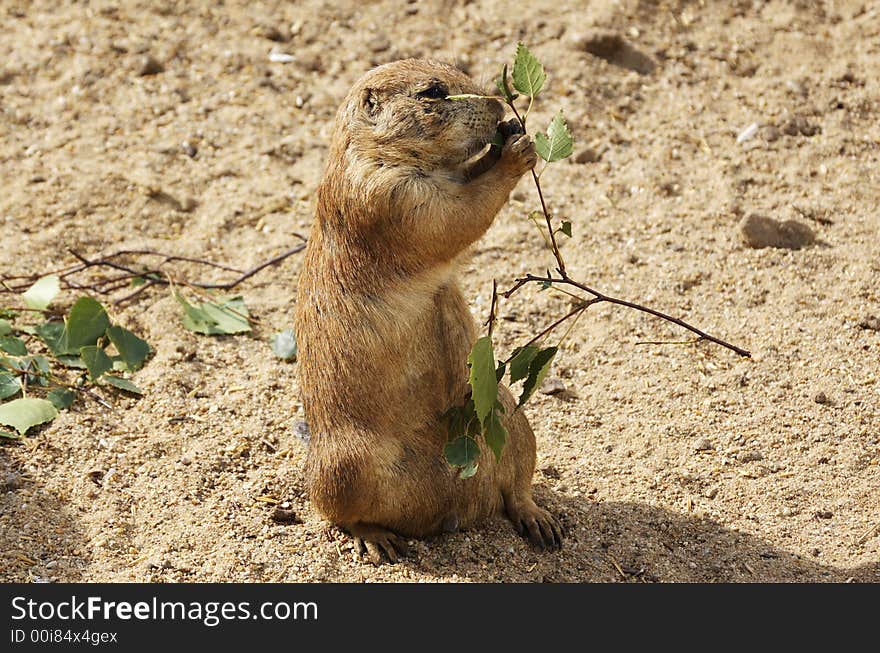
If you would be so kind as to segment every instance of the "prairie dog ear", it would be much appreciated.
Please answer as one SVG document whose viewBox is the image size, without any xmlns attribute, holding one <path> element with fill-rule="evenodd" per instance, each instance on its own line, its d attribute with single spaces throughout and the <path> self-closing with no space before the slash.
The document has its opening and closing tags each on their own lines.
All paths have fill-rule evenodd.
<svg viewBox="0 0 880 653">
<path fill-rule="evenodd" d="M 379 93 L 374 89 L 368 88 L 363 91 L 361 98 L 361 105 L 365 113 L 368 117 L 373 118 L 377 115 L 381 108 L 380 106 Z"/>
</svg>

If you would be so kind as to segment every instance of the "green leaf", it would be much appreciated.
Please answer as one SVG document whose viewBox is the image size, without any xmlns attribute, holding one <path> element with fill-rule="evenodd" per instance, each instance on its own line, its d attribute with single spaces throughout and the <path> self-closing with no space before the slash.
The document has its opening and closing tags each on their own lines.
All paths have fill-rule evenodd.
<svg viewBox="0 0 880 653">
<path fill-rule="evenodd" d="M 523 386 L 523 390 L 517 406 L 520 407 L 528 400 L 543 381 L 550 369 L 553 359 L 558 351 L 558 347 L 549 347 L 538 352 L 530 363 L 529 370 L 529 374 Z"/>
<path fill-rule="evenodd" d="M 0 338 L 0 349 L 14 356 L 26 356 L 28 352 L 25 343 L 20 338 L 13 336 L 4 336 Z"/>
<path fill-rule="evenodd" d="M 476 417 L 473 400 L 469 399 L 464 406 L 453 406 L 445 413 L 444 417 L 447 421 L 447 438 L 450 442 L 464 435 L 470 435 L 474 437 L 479 434 L 479 423 Z"/>
<path fill-rule="evenodd" d="M 100 337 L 104 335 L 110 324 L 109 317 L 101 304 L 90 297 L 81 297 L 74 304 L 67 319 L 66 324 L 68 347 L 77 352 L 83 347 L 96 345 Z"/>
<path fill-rule="evenodd" d="M 5 319 L 0 319 L 0 336 L 5 336 L 9 335 L 12 331 L 12 327 L 10 322 Z"/>
<path fill-rule="evenodd" d="M 59 357 L 65 356 L 78 355 L 78 351 L 71 348 L 69 344 L 68 333 L 65 324 L 58 322 L 47 322 L 36 327 L 36 333 L 44 342 L 54 356 Z"/>
<path fill-rule="evenodd" d="M 529 367 L 539 350 L 537 347 L 529 345 L 529 346 L 518 348 L 510 362 L 510 383 L 512 384 L 528 376 Z"/>
<path fill-rule="evenodd" d="M 76 393 L 66 388 L 57 388 L 47 393 L 47 399 L 59 410 L 67 410 L 76 398 Z"/>
<path fill-rule="evenodd" d="M 572 227 L 570 221 L 563 221 L 560 229 L 559 230 L 568 237 L 572 237 Z"/>
<path fill-rule="evenodd" d="M 29 308 L 40 310 L 45 310 L 60 290 L 60 281 L 58 275 L 49 275 L 40 279 L 31 286 L 28 290 L 23 293 L 22 297 Z"/>
<path fill-rule="evenodd" d="M 21 384 L 17 374 L 0 368 L 0 400 L 3 400 L 15 395 L 21 390 Z"/>
<path fill-rule="evenodd" d="M 130 287 L 133 288 L 140 287 L 146 283 L 146 279 L 143 277 L 137 276 L 139 277 L 133 277 L 130 282 Z"/>
<path fill-rule="evenodd" d="M 184 314 L 182 320 L 184 327 L 191 331 L 207 335 L 220 335 L 240 333 L 252 331 L 248 318 L 249 314 L 242 297 L 238 296 L 217 303 L 207 302 L 196 304 L 191 304 L 178 293 L 174 293 L 175 298 L 183 306 Z"/>
<path fill-rule="evenodd" d="M 218 303 L 207 302 L 202 304 L 203 310 L 216 322 L 216 327 L 220 333 L 231 334 L 251 331 L 249 320 L 249 313 L 242 297 L 238 296 Z"/>
<path fill-rule="evenodd" d="M 59 413 L 52 403 L 44 399 L 30 398 L 20 398 L 4 404 L 0 405 L 0 424 L 11 426 L 17 430 L 19 434 L 23 435 L 33 426 L 53 420 Z"/>
<path fill-rule="evenodd" d="M 92 345 L 80 348 L 80 355 L 88 370 L 91 380 L 95 381 L 106 372 L 112 369 L 113 365 L 112 361 L 103 349 L 97 346 Z"/>
<path fill-rule="evenodd" d="M 472 396 L 477 417 L 480 423 L 484 422 L 487 416 L 494 406 L 498 393 L 498 383 L 495 373 L 495 362 L 491 339 L 487 335 L 477 340 L 468 356 L 467 361 L 470 367 L 469 382 L 472 389 Z"/>
<path fill-rule="evenodd" d="M 14 434 L 4 430 L 0 429 L 0 438 L 6 438 L 14 440 L 20 440 L 21 436 Z"/>
<path fill-rule="evenodd" d="M 297 344 L 295 334 L 292 329 L 285 329 L 272 337 L 271 342 L 271 348 L 275 355 L 284 360 L 296 360 L 297 354 Z"/>
<path fill-rule="evenodd" d="M 493 410 L 492 414 L 488 417 L 485 429 L 483 434 L 487 444 L 495 455 L 496 461 L 500 461 L 502 453 L 507 437 L 508 433 L 501 421 L 500 417 L 497 412 Z"/>
<path fill-rule="evenodd" d="M 514 88 L 521 93 L 533 97 L 537 95 L 543 86 L 546 76 L 542 65 L 532 54 L 524 44 L 519 43 L 516 52 L 512 74 Z"/>
<path fill-rule="evenodd" d="M 509 86 L 508 69 L 507 64 L 504 64 L 501 73 L 495 82 L 497 87 L 501 92 L 505 99 L 508 103 L 512 102 L 515 97 Z"/>
<path fill-rule="evenodd" d="M 81 357 L 77 356 L 69 355 L 64 355 L 60 356 L 56 356 L 56 360 L 67 367 L 79 369 L 87 369 L 87 368 Z"/>
<path fill-rule="evenodd" d="M 117 326 L 110 326 L 105 332 L 119 353 L 125 366 L 128 371 L 135 371 L 139 369 L 151 352 L 151 348 L 148 343 L 127 329 Z"/>
<path fill-rule="evenodd" d="M 547 162 L 554 162 L 567 157 L 571 155 L 573 150 L 573 140 L 561 110 L 552 120 L 545 135 L 541 133 L 535 134 L 535 149 L 538 155 Z"/>
<path fill-rule="evenodd" d="M 540 285 L 539 291 L 543 291 L 548 289 L 552 287 L 552 283 L 549 281 L 542 281 Z"/>
<path fill-rule="evenodd" d="M 138 395 L 142 395 L 145 393 L 141 389 L 132 382 L 123 378 L 111 375 L 105 375 L 102 380 L 108 384 L 122 390 Z"/>
<path fill-rule="evenodd" d="M 448 463 L 454 467 L 467 468 L 474 467 L 471 477 L 476 470 L 476 461 L 479 455 L 479 449 L 475 439 L 468 436 L 460 436 L 445 446 L 444 450 L 444 454 Z"/>
</svg>

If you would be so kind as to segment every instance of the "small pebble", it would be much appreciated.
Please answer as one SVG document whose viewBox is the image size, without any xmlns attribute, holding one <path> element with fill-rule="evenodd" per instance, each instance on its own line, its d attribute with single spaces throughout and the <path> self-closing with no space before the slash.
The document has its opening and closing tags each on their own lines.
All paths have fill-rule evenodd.
<svg viewBox="0 0 880 653">
<path fill-rule="evenodd" d="M 370 41 L 368 45 L 371 52 L 378 53 L 383 52 L 389 49 L 391 45 L 390 41 L 387 37 L 381 36 L 377 36 Z"/>
<path fill-rule="evenodd" d="M 708 438 L 700 438 L 694 445 L 694 450 L 699 452 L 700 451 L 704 451 L 713 450 L 714 446 Z"/>
<path fill-rule="evenodd" d="M 743 463 L 763 460 L 763 456 L 760 452 L 756 451 L 744 451 L 739 453 L 737 457 L 738 461 Z"/>
<path fill-rule="evenodd" d="M 794 117 L 783 126 L 782 130 L 786 135 L 791 136 L 803 135 L 804 136 L 810 137 L 815 135 L 821 131 L 821 127 L 811 124 L 805 117 Z"/>
<path fill-rule="evenodd" d="M 255 30 L 256 35 L 263 38 L 276 42 L 285 42 L 290 40 L 290 36 L 289 32 L 283 31 L 276 26 L 269 23 L 264 23 L 257 26 Z"/>
<path fill-rule="evenodd" d="M 295 61 L 295 57 L 289 54 L 275 51 L 271 51 L 269 55 L 269 61 L 276 63 L 290 63 Z"/>
<path fill-rule="evenodd" d="M 299 519 L 295 511 L 279 507 L 276 507 L 271 516 L 272 520 L 279 523 L 302 523 L 302 519 Z"/>
<path fill-rule="evenodd" d="M 787 88 L 794 94 L 806 97 L 809 92 L 807 88 L 804 83 L 798 80 L 787 80 L 786 83 Z"/>
<path fill-rule="evenodd" d="M 709 499 L 714 499 L 718 494 L 718 489 L 714 487 L 710 488 L 705 491 L 704 496 Z"/>
<path fill-rule="evenodd" d="M 863 319 L 859 323 L 859 327 L 864 329 L 876 331 L 880 331 L 880 319 L 876 316 L 872 315 L 868 315 Z"/>
<path fill-rule="evenodd" d="M 746 142 L 754 137 L 758 133 L 760 125 L 756 122 L 749 125 L 738 133 L 736 140 L 737 144 L 741 144 Z"/>
<path fill-rule="evenodd" d="M 831 511 L 823 510 L 821 511 L 817 511 L 815 512 L 815 516 L 820 519 L 830 519 L 833 517 L 833 513 Z"/>
<path fill-rule="evenodd" d="M 164 72 L 164 66 L 151 55 L 145 55 L 139 59 L 138 66 L 138 74 L 141 76 L 146 76 L 158 74 Z"/>
<path fill-rule="evenodd" d="M 546 379 L 541 388 L 541 393 L 547 395 L 555 395 L 566 392 L 566 387 L 561 379 L 557 377 L 553 377 Z"/>
<path fill-rule="evenodd" d="M 296 436 L 304 443 L 308 445 L 310 441 L 310 432 L 309 427 L 307 422 L 303 420 L 298 420 L 294 425 L 293 429 Z"/>
<path fill-rule="evenodd" d="M 14 491 L 19 489 L 24 485 L 20 475 L 10 471 L 4 478 L 2 484 L 0 484 L 0 491 Z"/>
<path fill-rule="evenodd" d="M 781 130 L 777 127 L 773 125 L 768 125 L 763 127 L 760 131 L 760 135 L 768 142 L 773 142 L 779 139 L 782 135 Z"/>
<path fill-rule="evenodd" d="M 796 220 L 779 221 L 768 217 L 750 213 L 740 224 L 740 232 L 745 244 L 749 247 L 758 249 L 768 247 L 797 250 L 813 244 L 816 239 L 815 232 L 806 224 Z"/>
<path fill-rule="evenodd" d="M 173 566 L 170 561 L 166 559 L 150 558 L 143 563 L 149 569 L 169 569 Z"/>
<path fill-rule="evenodd" d="M 198 151 L 196 147 L 188 141 L 184 140 L 181 144 L 181 148 L 185 154 L 191 158 L 195 157 Z"/>
<path fill-rule="evenodd" d="M 574 161 L 579 164 L 595 163 L 600 160 L 601 156 L 594 148 L 586 147 L 579 151 L 574 157 Z"/>
<path fill-rule="evenodd" d="M 830 400 L 824 392 L 820 391 L 813 396 L 814 403 L 825 405 L 830 404 Z"/>
</svg>

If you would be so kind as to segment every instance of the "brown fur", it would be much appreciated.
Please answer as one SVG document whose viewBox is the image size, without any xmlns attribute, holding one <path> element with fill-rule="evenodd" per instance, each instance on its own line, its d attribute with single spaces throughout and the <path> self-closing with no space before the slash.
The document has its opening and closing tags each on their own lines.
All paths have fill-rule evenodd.
<svg viewBox="0 0 880 653">
<path fill-rule="evenodd" d="M 467 355 L 477 335 L 473 319 L 454 279 L 456 258 L 485 232 L 521 176 L 534 166 L 536 158 L 531 142 L 523 134 L 510 135 L 492 167 L 478 175 L 461 164 L 480 151 L 493 135 L 504 112 L 499 102 L 485 99 L 447 100 L 445 94 L 480 93 L 471 80 L 458 69 L 432 61 L 406 60 L 375 68 L 356 83 L 339 110 L 298 290 L 296 317 L 301 390 L 311 433 L 307 472 L 311 500 L 326 518 L 352 533 L 377 561 L 382 552 L 393 560 L 405 545 L 398 536 L 420 537 L 476 523 L 504 507 L 517 528 L 541 545 L 558 546 L 562 535 L 555 520 L 531 500 L 531 483 L 535 462 L 535 440 L 529 424 L 506 389 L 502 389 L 509 440 L 499 463 L 487 449 L 482 452 L 478 473 L 461 481 L 442 458 L 448 432 L 441 416 L 450 406 L 463 404 L 467 391 Z"/>
</svg>

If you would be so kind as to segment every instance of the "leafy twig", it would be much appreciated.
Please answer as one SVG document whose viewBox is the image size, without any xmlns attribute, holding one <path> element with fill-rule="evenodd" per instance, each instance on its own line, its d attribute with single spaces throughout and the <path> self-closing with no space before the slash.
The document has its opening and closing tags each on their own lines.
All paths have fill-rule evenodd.
<svg viewBox="0 0 880 653">
<path fill-rule="evenodd" d="M 594 297 L 540 334 L 545 335 L 567 319 L 595 303 L 606 302 L 645 312 L 678 325 L 696 334 L 701 338 L 727 348 L 744 357 L 750 357 L 749 351 L 726 342 L 666 313 L 635 303 L 615 298 L 595 290 L 573 279 L 568 275 L 552 223 L 552 219 L 540 182 L 540 175 L 532 168 L 531 173 L 539 198 L 549 237 L 549 246 L 556 261 L 558 277 L 528 274 L 517 280 L 514 286 L 503 294 L 505 298 L 509 298 L 524 285 L 530 282 L 539 282 L 546 285 L 555 284 L 570 285 L 588 293 Z M 517 90 L 529 95 L 529 110 L 536 93 L 541 90 L 545 76 L 542 67 L 524 45 L 518 47 L 513 72 L 514 84 Z M 547 163 L 569 156 L 571 149 L 571 138 L 560 112 L 551 123 L 546 135 L 538 134 L 536 141 L 540 138 L 545 144 L 545 152 L 538 151 Z M 498 83 L 504 99 L 525 132 L 527 112 L 522 116 L 515 105 L 516 97 L 510 89 L 505 65 Z M 557 143 L 565 141 L 556 152 L 550 142 L 557 134 L 561 135 Z M 541 337 L 530 340 L 529 345 L 537 341 Z"/>
</svg>

